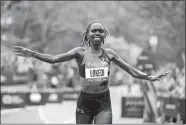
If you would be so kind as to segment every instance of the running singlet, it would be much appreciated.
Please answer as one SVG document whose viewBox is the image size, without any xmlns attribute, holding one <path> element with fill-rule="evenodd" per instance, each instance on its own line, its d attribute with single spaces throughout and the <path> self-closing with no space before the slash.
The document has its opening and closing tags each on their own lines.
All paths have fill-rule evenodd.
<svg viewBox="0 0 186 125">
<path fill-rule="evenodd" d="M 81 78 L 81 82 L 85 82 L 92 83 L 92 86 L 95 82 L 96 84 L 97 85 L 102 85 L 102 83 L 108 83 L 109 74 L 110 66 L 110 61 L 109 57 L 104 49 L 102 49 L 102 51 L 101 55 L 97 57 L 92 54 L 85 49 L 84 56 L 82 60 L 82 62 L 79 66 L 79 73 L 82 78 L 83 76 L 83 81 Z"/>
</svg>

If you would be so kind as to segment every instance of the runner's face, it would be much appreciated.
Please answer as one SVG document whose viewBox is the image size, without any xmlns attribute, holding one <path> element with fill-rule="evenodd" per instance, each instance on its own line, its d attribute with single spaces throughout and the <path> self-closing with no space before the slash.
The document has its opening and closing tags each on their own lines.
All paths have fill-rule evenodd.
<svg viewBox="0 0 186 125">
<path fill-rule="evenodd" d="M 88 39 L 89 38 L 91 43 L 94 45 L 96 44 L 96 45 L 100 44 L 101 45 L 104 40 L 105 36 L 105 31 L 103 25 L 102 25 L 99 23 L 93 23 L 90 27 L 88 35 Z"/>
</svg>

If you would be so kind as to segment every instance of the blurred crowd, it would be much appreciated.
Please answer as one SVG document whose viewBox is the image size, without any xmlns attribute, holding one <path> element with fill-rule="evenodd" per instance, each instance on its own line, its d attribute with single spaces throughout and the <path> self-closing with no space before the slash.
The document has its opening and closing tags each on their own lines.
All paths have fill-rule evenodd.
<svg viewBox="0 0 186 125">
<path fill-rule="evenodd" d="M 23 77 L 19 77 L 21 80 L 20 80 L 18 84 L 22 83 L 20 81 L 23 80 L 23 83 L 24 84 L 30 84 L 30 87 L 35 87 L 39 89 L 50 88 L 54 88 L 59 89 L 65 87 L 74 88 L 78 88 L 80 84 L 79 79 L 78 68 L 75 60 L 73 60 L 66 62 L 55 64 L 50 64 L 37 60 L 33 58 L 25 58 L 13 55 L 7 56 L 6 54 L 1 57 L 1 73 L 2 71 L 1 78 L 1 82 L 5 85 L 7 84 L 5 82 L 9 75 L 13 77 L 14 76 L 25 76 L 24 80 Z M 112 69 L 111 80 L 108 85 L 120 85 L 124 83 L 129 83 L 125 80 L 129 80 L 127 78 L 123 80 L 123 77 L 126 77 L 126 73 L 125 73 L 117 67 L 113 65 Z M 13 83 L 10 84 L 15 84 L 16 86 L 16 82 L 14 81 L 15 79 L 12 80 Z"/>
<path fill-rule="evenodd" d="M 167 97 L 180 98 L 182 98 L 180 99 L 185 98 L 185 68 L 179 69 L 175 64 L 169 63 L 171 64 L 167 64 L 165 67 L 161 67 L 159 71 L 157 72 L 170 71 L 170 75 L 169 76 L 162 79 L 161 81 L 154 83 L 155 86 L 157 91 L 157 95 L 160 96 Z"/>
<path fill-rule="evenodd" d="M 26 78 L 24 81 L 26 85 L 27 83 L 31 85 L 30 87 L 37 86 L 38 89 L 49 88 L 53 88 L 70 87 L 74 88 L 76 83 L 76 85 L 80 84 L 75 81 L 78 81 L 76 75 L 78 71 L 78 70 L 74 61 L 71 61 L 67 63 L 69 64 L 65 63 L 53 64 L 53 65 L 43 62 L 37 60 L 32 58 L 25 58 L 21 57 L 11 56 L 11 62 L 10 59 L 8 57 L 4 56 L 2 56 L 1 59 L 2 64 L 1 65 L 1 73 L 2 71 L 1 78 L 2 78 L 1 83 L 2 83 L 5 81 L 7 73 L 8 74 L 15 76 L 13 75 L 19 75 L 30 76 L 28 77 L 24 77 Z"/>
<path fill-rule="evenodd" d="M 13 55 L 10 51 L 5 53 L 2 53 L 1 58 L 1 85 L 5 85 L 7 84 L 14 85 L 21 84 L 28 85 L 28 88 L 34 90 L 44 90 L 48 89 L 59 90 L 65 89 L 68 90 L 72 90 L 72 89 L 76 90 L 80 88 L 78 68 L 75 60 L 70 61 L 61 63 L 53 64 L 46 63 L 33 58 L 26 58 Z M 152 72 L 155 74 L 160 74 L 164 72 L 170 72 L 170 74 L 159 81 L 153 82 L 153 84 L 155 87 L 157 96 L 160 97 L 172 98 L 181 99 L 185 99 L 185 66 L 181 69 L 174 63 L 168 63 L 157 70 Z M 124 91 L 120 92 L 124 96 L 143 96 L 142 94 L 141 85 L 139 80 L 134 78 L 114 64 L 111 67 L 110 80 L 108 85 L 111 86 L 123 85 Z M 163 106 L 159 106 L 159 108 L 162 112 L 161 107 Z"/>
<path fill-rule="evenodd" d="M 76 88 L 80 86 L 79 80 L 78 69 L 75 59 L 67 62 L 55 64 L 52 65 L 32 58 L 28 58 L 18 57 L 14 55 L 12 56 L 1 55 L 1 83 L 5 82 L 7 71 L 9 74 L 18 75 L 26 75 L 25 79 L 29 79 L 25 83 L 29 83 L 31 87 L 35 86 L 40 89 L 47 88 L 61 88 L 65 87 Z M 166 71 L 170 71 L 170 75 L 168 77 L 164 77 L 161 81 L 154 82 L 154 85 L 156 89 L 159 96 L 172 97 L 181 98 L 185 98 L 185 68 L 181 69 L 180 69 L 175 65 L 177 64 L 170 63 L 165 66 L 160 68 L 159 69 L 155 74 L 161 73 Z M 116 85 L 121 85 L 123 84 L 131 86 L 131 83 L 135 82 L 135 80 L 125 72 L 124 72 L 118 67 L 114 65 L 111 68 L 111 73 L 109 85 L 111 86 Z M 23 76 L 19 78 L 24 81 Z"/>
</svg>

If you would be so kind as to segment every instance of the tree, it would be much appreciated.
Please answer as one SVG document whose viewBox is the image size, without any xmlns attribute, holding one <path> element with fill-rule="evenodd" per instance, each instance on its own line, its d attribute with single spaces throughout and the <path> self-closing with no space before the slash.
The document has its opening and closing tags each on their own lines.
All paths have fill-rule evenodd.
<svg viewBox="0 0 186 125">
<path fill-rule="evenodd" d="M 185 26 L 184 19 L 184 1 L 44 1 L 46 2 L 38 1 L 20 1 L 7 9 L 9 15 L 13 17 L 14 21 L 11 27 L 6 28 L 3 32 L 9 34 L 8 36 L 13 36 L 20 42 L 9 42 L 12 44 L 22 45 L 35 50 L 42 49 L 39 51 L 55 54 L 65 52 L 72 48 L 80 45 L 81 38 L 80 34 L 89 23 L 95 20 L 97 20 L 104 24 L 108 31 L 110 36 L 116 37 L 122 37 L 129 43 L 133 43 L 145 48 L 150 35 L 155 34 L 159 36 L 160 42 L 158 53 L 159 60 L 174 60 L 176 55 L 180 48 L 185 45 L 184 39 L 185 35 L 184 26 Z M 8 2 L 6 6 L 11 6 Z M 119 49 L 122 50 L 123 46 Z M 122 52 L 118 54 L 123 54 Z"/>
<path fill-rule="evenodd" d="M 163 49 L 160 49 L 159 54 L 163 55 L 161 59 L 166 59 L 170 61 L 175 59 L 179 51 L 185 47 L 185 18 L 184 20 L 185 16 L 185 1 L 148 1 L 144 2 L 138 2 L 139 6 L 140 4 L 141 11 L 139 11 L 139 15 L 140 15 L 144 18 L 152 22 L 151 25 L 152 30 L 153 28 L 154 34 L 156 34 L 161 37 L 163 41 L 160 42 L 160 47 Z M 142 12 L 146 14 L 140 14 L 140 12 L 144 11 Z"/>
</svg>

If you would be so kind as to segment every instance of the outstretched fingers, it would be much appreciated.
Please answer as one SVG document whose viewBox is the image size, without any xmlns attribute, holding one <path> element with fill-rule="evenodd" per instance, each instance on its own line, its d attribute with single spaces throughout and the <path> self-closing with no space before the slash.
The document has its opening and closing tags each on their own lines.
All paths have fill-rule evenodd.
<svg viewBox="0 0 186 125">
<path fill-rule="evenodd" d="M 149 80 L 151 81 L 160 81 L 162 77 L 166 76 L 171 72 L 166 72 L 164 73 L 163 73 L 157 76 L 151 77 L 153 78 Z"/>
<path fill-rule="evenodd" d="M 21 53 L 16 52 L 15 54 L 18 56 L 23 56 L 23 54 Z"/>
<path fill-rule="evenodd" d="M 22 49 L 22 47 L 18 46 L 13 46 L 14 49 Z"/>
<path fill-rule="evenodd" d="M 21 50 L 13 49 L 13 52 L 21 52 Z"/>
<path fill-rule="evenodd" d="M 12 48 L 14 53 L 15 52 L 20 52 L 24 49 L 23 48 L 18 46 L 14 46 Z"/>
<path fill-rule="evenodd" d="M 156 78 L 152 80 L 150 81 L 160 81 L 160 78 Z"/>
<path fill-rule="evenodd" d="M 159 81 L 162 77 L 166 76 L 171 72 L 166 72 L 164 73 L 159 75 L 158 80 Z"/>
<path fill-rule="evenodd" d="M 12 49 L 14 53 L 18 56 L 23 56 L 23 53 L 22 53 L 24 49 L 23 47 L 17 46 L 13 46 Z"/>
<path fill-rule="evenodd" d="M 161 75 L 161 76 L 165 76 L 169 74 L 170 74 L 170 72 L 166 72 L 162 74 Z"/>
</svg>

